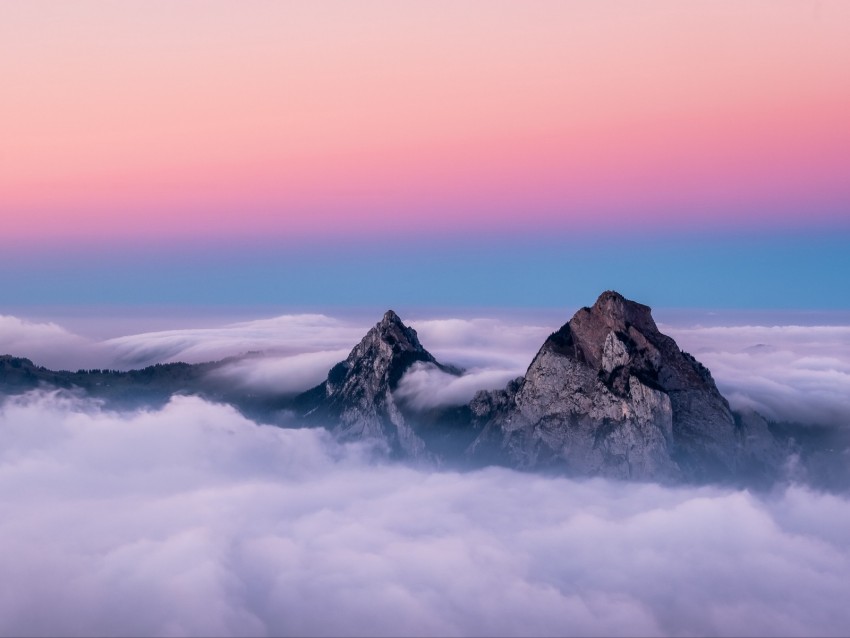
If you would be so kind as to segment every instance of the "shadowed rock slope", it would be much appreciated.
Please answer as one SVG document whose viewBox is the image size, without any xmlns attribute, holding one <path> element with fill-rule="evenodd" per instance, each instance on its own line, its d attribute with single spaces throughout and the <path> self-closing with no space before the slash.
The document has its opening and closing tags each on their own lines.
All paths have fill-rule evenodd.
<svg viewBox="0 0 850 638">
<path fill-rule="evenodd" d="M 470 405 L 475 425 L 482 431 L 468 451 L 471 456 L 525 468 L 560 466 L 577 475 L 602 475 L 622 478 L 708 480 L 750 477 L 768 472 L 782 457 L 767 428 L 735 419 L 726 400 L 720 394 L 708 370 L 658 330 L 649 308 L 610 291 L 603 293 L 592 307 L 580 309 L 571 320 L 546 340 L 522 378 L 510 383 L 504 391 L 478 393 Z"/>
</svg>

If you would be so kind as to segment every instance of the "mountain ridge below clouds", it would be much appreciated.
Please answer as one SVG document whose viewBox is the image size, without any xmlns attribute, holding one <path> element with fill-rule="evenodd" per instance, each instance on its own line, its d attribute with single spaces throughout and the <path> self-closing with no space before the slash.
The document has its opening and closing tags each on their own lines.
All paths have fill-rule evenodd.
<svg viewBox="0 0 850 638">
<path fill-rule="evenodd" d="M 420 343 L 417 333 L 390 310 L 329 373 L 325 381 L 302 394 L 253 394 L 215 373 L 241 357 L 201 364 L 162 364 L 128 372 L 101 370 L 55 372 L 10 355 L 0 357 L 0 393 L 13 394 L 46 387 L 84 392 L 118 408 L 163 405 L 174 394 L 196 394 L 208 400 L 230 403 L 255 420 L 291 427 L 326 427 L 343 440 L 369 439 L 380 443 L 391 456 L 420 462 L 472 466 L 495 464 L 522 469 L 553 471 L 574 475 L 671 482 L 765 484 L 788 477 L 789 468 L 816 476 L 829 466 L 833 482 L 840 456 L 828 454 L 822 439 L 810 436 L 801 450 L 795 426 L 777 427 L 753 412 L 734 414 L 706 368 L 658 330 L 649 308 L 612 291 L 607 291 L 546 339 L 524 375 L 500 390 L 482 390 L 466 405 L 417 410 L 397 389 L 406 373 L 423 370 L 459 378 L 461 369 L 439 362 Z M 801 458 L 818 459 L 815 468 L 799 462 Z"/>
</svg>

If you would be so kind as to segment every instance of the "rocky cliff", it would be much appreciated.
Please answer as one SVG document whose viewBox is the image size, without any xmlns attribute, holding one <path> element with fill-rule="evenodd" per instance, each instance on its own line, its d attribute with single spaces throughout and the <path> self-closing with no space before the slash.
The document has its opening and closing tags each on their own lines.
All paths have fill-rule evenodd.
<svg viewBox="0 0 850 638">
<path fill-rule="evenodd" d="M 748 430 L 745 423 L 734 418 L 726 400 L 720 394 L 708 370 L 658 330 L 649 308 L 610 291 L 603 293 L 592 307 L 580 309 L 571 320 L 546 340 L 524 375 L 502 391 L 479 393 L 470 405 L 475 425 L 482 431 L 467 452 L 471 455 L 525 468 L 560 466 L 577 475 L 599 475 L 623 478 L 711 480 L 750 475 L 776 459 L 776 445 L 764 429 Z"/>
<path fill-rule="evenodd" d="M 415 330 L 404 325 L 394 311 L 390 310 L 365 336 L 344 361 L 336 365 L 330 370 L 326 381 L 295 399 L 296 410 L 308 421 L 326 426 L 342 439 L 370 438 L 384 442 L 392 453 L 402 456 L 418 458 L 426 455 L 426 445 L 393 397 L 393 392 L 404 373 L 416 362 L 431 364 L 447 372 L 458 373 L 455 369 L 441 364 L 421 345 Z"/>
</svg>

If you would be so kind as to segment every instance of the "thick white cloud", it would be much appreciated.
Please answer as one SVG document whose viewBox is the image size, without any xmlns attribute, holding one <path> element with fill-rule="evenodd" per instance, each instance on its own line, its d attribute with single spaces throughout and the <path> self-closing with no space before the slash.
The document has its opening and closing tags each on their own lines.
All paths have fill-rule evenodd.
<svg viewBox="0 0 850 638">
<path fill-rule="evenodd" d="M 0 411 L 0 547 L 0 635 L 846 635 L 850 629 L 850 500 L 794 487 L 763 495 L 717 488 L 681 489 L 597 480 L 575 481 L 497 469 L 460 473 L 369 462 L 375 452 L 365 445 L 338 445 L 322 430 L 285 430 L 253 424 L 228 407 L 180 396 L 159 411 L 120 414 L 102 411 L 96 404 L 60 395 L 33 394 L 6 400 Z"/>
<path fill-rule="evenodd" d="M 466 368 L 512 369 L 517 371 L 516 377 L 524 373 L 534 355 L 551 332 L 558 327 L 536 325 L 490 318 L 477 318 L 469 319 L 448 318 L 411 321 L 411 325 L 416 329 L 421 342 L 441 362 L 454 364 Z"/>
<path fill-rule="evenodd" d="M 416 410 L 420 410 L 456 405 L 464 405 L 472 399 L 476 392 L 482 389 L 501 389 L 512 379 L 522 375 L 515 370 L 493 369 L 467 369 L 460 377 L 444 372 L 432 364 L 415 363 L 402 378 L 394 394 L 398 400 Z"/>
<path fill-rule="evenodd" d="M 315 386 L 325 380 L 331 367 L 348 356 L 349 349 L 302 353 L 286 356 L 272 354 L 258 357 L 247 357 L 224 365 L 211 373 L 212 377 L 226 380 L 236 386 L 255 393 L 286 394 L 300 392 Z"/>
</svg>

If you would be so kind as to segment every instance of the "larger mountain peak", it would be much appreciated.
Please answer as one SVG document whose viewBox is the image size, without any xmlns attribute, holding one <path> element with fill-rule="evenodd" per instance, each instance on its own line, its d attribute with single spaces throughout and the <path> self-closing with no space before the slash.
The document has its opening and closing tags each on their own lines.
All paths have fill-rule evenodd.
<svg viewBox="0 0 850 638">
<path fill-rule="evenodd" d="M 610 473 L 621 477 L 700 476 L 731 471 L 736 464 L 737 431 L 729 406 L 717 389 L 709 371 L 658 330 L 648 306 L 629 300 L 615 291 L 605 291 L 592 306 L 580 309 L 570 320 L 546 340 L 511 397 L 507 395 L 508 407 L 497 417 L 502 443 L 520 464 L 535 465 L 543 455 L 563 459 L 583 473 Z M 483 404 L 479 410 L 482 415 L 491 409 Z"/>
<path fill-rule="evenodd" d="M 596 368 L 602 368 L 605 345 L 612 333 L 623 341 L 633 340 L 637 337 L 640 341 L 657 341 L 662 338 L 652 317 L 650 307 L 627 299 L 617 292 L 607 291 L 601 294 L 593 306 L 583 308 L 576 312 L 570 321 L 553 334 L 544 345 L 544 349 L 557 351 L 585 362 Z"/>
<path fill-rule="evenodd" d="M 598 298 L 592 307 L 583 309 L 587 314 L 612 326 L 634 325 L 642 330 L 658 330 L 651 314 L 651 308 L 646 305 L 627 299 L 615 291 L 605 291 Z"/>
</svg>

